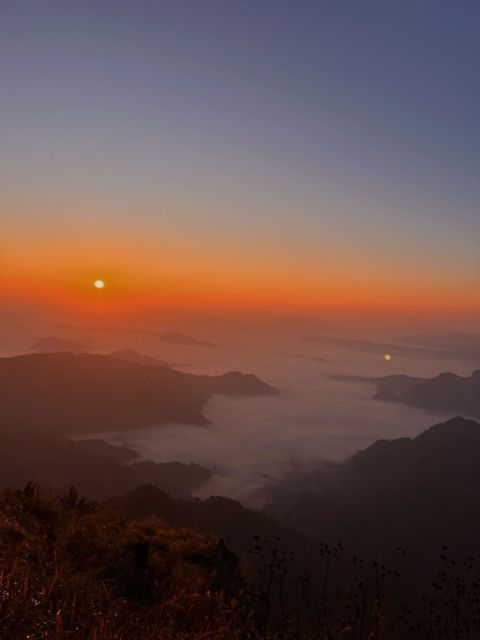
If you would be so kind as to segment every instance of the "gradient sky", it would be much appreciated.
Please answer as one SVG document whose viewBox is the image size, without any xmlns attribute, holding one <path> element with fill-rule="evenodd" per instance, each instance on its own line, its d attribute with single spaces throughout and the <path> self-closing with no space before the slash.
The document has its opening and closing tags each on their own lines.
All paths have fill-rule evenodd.
<svg viewBox="0 0 480 640">
<path fill-rule="evenodd" d="M 25 2 L 0 0 L 0 245 L 1 291 L 6 304 L 34 302 L 53 307 L 71 306 L 86 314 L 129 307 L 138 310 L 155 306 L 357 312 L 390 312 L 415 315 L 437 313 L 480 319 L 480 4 L 475 0 L 413 0 L 219 1 L 74 0 Z M 107 287 L 100 293 L 90 285 L 97 276 L 106 279 Z"/>
</svg>

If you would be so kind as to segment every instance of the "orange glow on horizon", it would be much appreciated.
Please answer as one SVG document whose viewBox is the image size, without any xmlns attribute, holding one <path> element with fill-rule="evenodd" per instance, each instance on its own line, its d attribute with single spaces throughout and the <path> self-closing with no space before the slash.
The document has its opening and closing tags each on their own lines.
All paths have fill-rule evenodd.
<svg viewBox="0 0 480 640">
<path fill-rule="evenodd" d="M 455 296 L 450 292 L 427 291 L 419 286 L 398 288 L 394 291 L 381 283 L 370 283 L 369 287 L 359 288 L 358 282 L 341 279 L 313 284 L 311 280 L 300 281 L 296 278 L 286 279 L 281 273 L 277 279 L 265 276 L 254 279 L 238 273 L 235 281 L 220 275 L 215 278 L 202 274 L 198 277 L 185 273 L 176 278 L 170 273 L 162 279 L 143 278 L 135 274 L 134 278 L 125 278 L 126 284 L 122 284 L 122 275 L 111 273 L 110 281 L 113 286 L 97 285 L 97 280 L 86 278 L 59 281 L 51 277 L 39 277 L 24 273 L 0 285 L 0 294 L 8 299 L 43 305 L 59 311 L 65 310 L 85 316 L 128 314 L 139 315 L 154 309 L 191 309 L 219 311 L 240 310 L 255 312 L 275 312 L 330 313 L 387 316 L 427 315 L 440 312 L 454 316 L 480 314 L 480 306 L 471 304 L 476 299 L 467 292 L 457 291 Z"/>
<path fill-rule="evenodd" d="M 201 251 L 193 245 L 152 247 L 132 238 L 130 243 L 117 237 L 110 243 L 92 243 L 80 237 L 73 252 L 69 244 L 58 237 L 40 245 L 32 241 L 10 247 L 2 256 L 2 271 L 9 274 L 0 285 L 0 295 L 15 301 L 41 305 L 58 311 L 65 310 L 85 316 L 110 316 L 123 313 L 140 315 L 155 309 L 183 309 L 255 313 L 296 313 L 357 315 L 382 317 L 391 316 L 404 317 L 433 315 L 437 313 L 454 317 L 479 317 L 480 309 L 476 281 L 461 281 L 452 274 L 448 277 L 398 265 L 380 265 L 350 256 L 322 254 L 316 261 L 296 259 L 291 255 L 263 254 L 255 261 L 246 249 L 229 252 L 226 246 L 214 251 Z"/>
</svg>

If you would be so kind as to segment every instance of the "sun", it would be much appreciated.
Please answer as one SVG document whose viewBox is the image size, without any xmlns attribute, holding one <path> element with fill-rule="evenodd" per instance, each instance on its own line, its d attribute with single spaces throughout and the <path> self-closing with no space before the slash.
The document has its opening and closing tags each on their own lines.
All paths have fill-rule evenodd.
<svg viewBox="0 0 480 640">
<path fill-rule="evenodd" d="M 98 289 L 102 289 L 105 287 L 105 283 L 103 280 L 99 279 L 98 279 L 94 281 L 94 287 Z"/>
<path fill-rule="evenodd" d="M 390 353 L 386 353 L 384 356 L 384 360 L 388 362 L 392 360 L 392 355 Z"/>
</svg>

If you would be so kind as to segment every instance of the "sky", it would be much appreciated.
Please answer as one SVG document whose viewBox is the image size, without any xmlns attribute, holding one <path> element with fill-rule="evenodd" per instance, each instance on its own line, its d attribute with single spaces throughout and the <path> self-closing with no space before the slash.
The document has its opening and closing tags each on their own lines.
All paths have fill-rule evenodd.
<svg viewBox="0 0 480 640">
<path fill-rule="evenodd" d="M 73 313 L 84 319 L 115 314 L 147 314 L 156 309 L 180 308 L 240 313 L 434 316 L 441 315 L 460 325 L 480 321 L 480 125 L 480 4 L 467 0 L 315 0 L 215 0 L 193 1 L 101 0 L 24 2 L 0 0 L 0 292 L 4 314 L 20 307 L 26 314 L 40 308 Z M 107 284 L 101 291 L 91 286 L 98 277 Z"/>
</svg>

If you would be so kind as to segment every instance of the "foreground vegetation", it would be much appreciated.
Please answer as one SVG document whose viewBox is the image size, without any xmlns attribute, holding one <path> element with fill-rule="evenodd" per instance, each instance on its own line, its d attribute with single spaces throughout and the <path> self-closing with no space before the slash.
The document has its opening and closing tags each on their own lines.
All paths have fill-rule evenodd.
<svg viewBox="0 0 480 640">
<path fill-rule="evenodd" d="M 480 589 L 473 557 L 460 567 L 443 552 L 444 567 L 434 584 L 434 595 L 421 601 L 415 612 L 397 606 L 398 589 L 386 597 L 387 588 L 400 579 L 400 573 L 383 565 L 354 558 L 347 561 L 341 545 L 321 545 L 309 573 L 297 573 L 293 555 L 282 552 L 280 541 L 254 537 L 248 559 L 241 560 L 222 542 L 188 529 L 166 528 L 158 518 L 133 519 L 120 516 L 82 498 L 73 487 L 61 496 L 47 494 L 31 483 L 22 490 L 4 490 L 0 495 L 0 640 L 168 640 L 189 638 L 199 640 L 322 639 L 374 640 L 412 637 L 433 640 L 471 640 L 480 637 Z"/>
<path fill-rule="evenodd" d="M 62 497 L 43 496 L 35 485 L 30 484 L 22 491 L 5 491 L 0 498 L 0 545 L 1 561 L 0 584 L 0 638 L 5 639 L 124 640 L 195 637 L 232 638 L 232 629 L 241 628 L 238 603 L 232 590 L 235 586 L 236 557 L 218 543 L 187 530 L 166 530 L 149 521 L 128 521 L 103 511 L 83 499 L 72 489 Z"/>
</svg>

